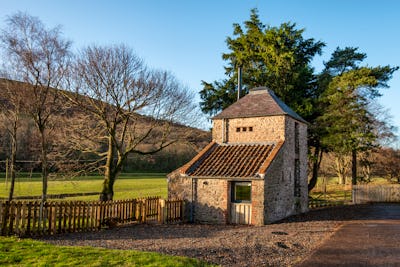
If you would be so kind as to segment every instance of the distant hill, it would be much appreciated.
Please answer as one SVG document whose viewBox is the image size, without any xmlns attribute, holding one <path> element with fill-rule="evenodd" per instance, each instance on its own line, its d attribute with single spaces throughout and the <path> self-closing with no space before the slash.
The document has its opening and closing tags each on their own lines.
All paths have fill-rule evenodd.
<svg viewBox="0 0 400 267">
<path fill-rule="evenodd" d="M 171 132 L 173 136 L 181 141 L 174 144 L 155 154 L 143 156 L 137 155 L 131 155 L 125 167 L 125 171 L 154 171 L 167 172 L 173 170 L 187 162 L 210 141 L 212 133 L 176 123 L 171 126 Z M 18 136 L 19 144 L 17 159 L 20 161 L 19 166 L 21 170 L 27 171 L 34 170 L 40 167 L 37 163 L 39 156 L 38 137 L 34 123 L 26 114 L 21 117 Z M 72 122 L 77 123 L 86 124 L 88 123 L 82 120 L 82 111 L 75 107 L 71 107 L 66 100 L 60 101 L 62 107 L 54 116 L 55 123 L 59 123 L 59 126 L 55 127 L 51 134 L 58 145 L 68 138 L 63 131 L 65 126 Z M 7 118 L 0 116 L 0 172 L 4 168 L 4 164 L 1 164 L 9 155 L 10 139 L 7 133 Z M 29 103 L 29 95 L 23 92 L 24 88 L 27 84 L 4 79 L 0 79 L 0 103 L 4 107 L 10 107 L 6 92 L 6 87 L 11 83 L 19 85 L 15 90 L 21 90 L 22 102 Z M 148 117 L 140 115 L 140 122 L 145 126 L 149 121 Z M 157 138 L 155 134 L 154 138 Z"/>
</svg>

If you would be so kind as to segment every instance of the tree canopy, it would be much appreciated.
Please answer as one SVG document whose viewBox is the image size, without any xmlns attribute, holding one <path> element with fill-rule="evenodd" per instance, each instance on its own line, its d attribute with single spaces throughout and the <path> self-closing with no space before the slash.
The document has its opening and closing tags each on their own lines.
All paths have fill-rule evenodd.
<svg viewBox="0 0 400 267">
<path fill-rule="evenodd" d="M 358 48 L 347 47 L 343 49 L 337 48 L 332 55 L 331 60 L 325 63 L 325 70 L 321 75 L 325 82 L 320 85 L 324 87 L 324 92 L 321 97 L 321 100 L 325 106 L 324 113 L 317 119 L 317 123 L 326 130 L 321 136 L 322 145 L 327 149 L 334 152 L 339 157 L 343 157 L 351 153 L 353 170 L 352 172 L 353 184 L 356 184 L 357 174 L 357 153 L 363 151 L 368 151 L 378 144 L 378 132 L 377 125 L 385 124 L 387 122 L 381 122 L 377 124 L 377 114 L 374 114 L 371 105 L 376 98 L 381 96 L 380 89 L 387 87 L 387 83 L 398 68 L 397 67 L 383 66 L 373 67 L 360 65 L 366 57 L 366 54 L 358 52 Z M 338 176 L 341 177 L 345 174 L 338 172 Z"/>
<path fill-rule="evenodd" d="M 59 109 L 57 95 L 53 89 L 59 89 L 65 77 L 69 64 L 71 56 L 70 48 L 71 42 L 63 37 L 60 27 L 48 28 L 37 18 L 25 13 L 19 12 L 9 17 L 6 21 L 7 27 L 0 33 L 0 43 L 3 49 L 2 51 L 7 59 L 4 68 L 6 77 L 14 80 L 24 82 L 19 84 L 20 89 L 23 86 L 24 94 L 29 96 L 27 103 L 24 103 L 23 109 L 33 120 L 40 135 L 41 151 L 42 178 L 43 182 L 42 198 L 42 202 L 46 201 L 47 191 L 48 163 L 48 155 L 50 144 L 48 136 L 52 125 L 52 117 Z"/>
<path fill-rule="evenodd" d="M 76 125 L 70 129 L 69 137 L 72 147 L 79 151 L 84 151 L 92 153 L 98 156 L 101 169 L 104 173 L 104 180 L 100 200 L 113 200 L 113 186 L 130 154 L 138 154 L 143 155 L 155 153 L 175 142 L 176 138 L 171 131 L 171 124 L 183 120 L 185 116 L 189 116 L 194 108 L 192 102 L 193 98 L 187 88 L 183 86 L 168 72 L 152 70 L 146 67 L 141 59 L 134 54 L 132 50 L 124 45 L 114 46 L 91 46 L 83 49 L 77 57 L 72 69 L 70 93 L 64 94 L 73 105 L 82 110 L 90 123 L 87 128 L 81 125 Z"/>
<path fill-rule="evenodd" d="M 307 39 L 303 37 L 304 29 L 297 29 L 295 23 L 284 23 L 277 27 L 267 26 L 261 23 L 256 9 L 252 9 L 250 19 L 244 22 L 244 27 L 238 24 L 234 24 L 233 36 L 226 39 L 229 52 L 223 54 L 222 58 L 226 61 L 225 72 L 228 77 L 221 81 L 207 82 L 203 81 L 203 88 L 200 93 L 202 101 L 200 105 L 203 112 L 212 115 L 220 111 L 234 102 L 237 94 L 236 85 L 237 68 L 241 67 L 243 71 L 242 81 L 243 87 L 243 94 L 247 93 L 250 88 L 264 86 L 274 90 L 275 94 L 302 116 L 306 118 L 310 115 L 312 106 L 310 98 L 314 95 L 314 88 L 313 83 L 315 82 L 314 71 L 310 64 L 314 56 L 321 53 L 324 43 L 311 38 Z"/>
</svg>

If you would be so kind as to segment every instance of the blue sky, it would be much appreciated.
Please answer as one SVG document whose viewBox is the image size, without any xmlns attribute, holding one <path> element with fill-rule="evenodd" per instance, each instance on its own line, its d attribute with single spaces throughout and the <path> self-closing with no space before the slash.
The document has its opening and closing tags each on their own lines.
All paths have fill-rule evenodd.
<svg viewBox="0 0 400 267">
<path fill-rule="evenodd" d="M 183 83 L 197 93 L 201 88 L 201 79 L 210 82 L 224 78 L 224 63 L 221 58 L 221 54 L 226 51 L 225 38 L 232 35 L 232 23 L 241 23 L 249 18 L 250 9 L 258 7 L 260 18 L 264 24 L 275 26 L 287 21 L 296 22 L 299 28 L 305 28 L 305 37 L 322 41 L 327 44 L 323 51 L 323 55 L 314 59 L 313 64 L 317 71 L 321 70 L 323 61 L 328 60 L 335 47 L 355 46 L 367 54 L 366 63 L 371 66 L 386 65 L 400 66 L 400 17 L 398 13 L 400 9 L 400 0 L 331 0 L 294 0 L 290 1 L 276 0 L 167 0 L 116 0 L 112 1 L 96 0 L 0 0 L 0 28 L 4 28 L 4 19 L 17 11 L 25 11 L 39 18 L 48 26 L 62 25 L 65 36 L 74 42 L 74 50 L 89 44 L 113 44 L 124 43 L 128 45 L 151 66 L 171 71 Z M 394 125 L 400 128 L 400 71 L 398 71 L 390 82 L 390 88 L 382 91 L 384 95 L 378 102 L 391 110 Z"/>
</svg>

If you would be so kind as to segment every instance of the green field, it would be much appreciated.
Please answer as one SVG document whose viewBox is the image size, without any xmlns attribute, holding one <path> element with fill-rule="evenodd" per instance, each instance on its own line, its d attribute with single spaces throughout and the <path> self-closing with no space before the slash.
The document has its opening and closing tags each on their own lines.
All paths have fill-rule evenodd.
<svg viewBox="0 0 400 267">
<path fill-rule="evenodd" d="M 29 239 L 21 239 L 4 237 L 0 237 L 0 265 L 3 266 L 183 266 L 212 266 L 203 262 L 189 258 L 163 255 L 156 253 L 142 252 L 131 250 L 116 250 L 88 247 L 66 247 L 56 246 Z"/>
<path fill-rule="evenodd" d="M 329 201 L 334 202 L 340 201 L 344 202 L 348 202 L 352 200 L 352 195 L 351 184 L 346 184 L 344 185 L 338 184 L 338 179 L 335 177 L 323 178 L 325 177 L 319 177 L 317 184 L 313 190 L 309 194 L 310 198 L 317 200 L 317 199 Z M 381 185 L 391 183 L 387 179 L 379 177 L 373 177 L 370 184 L 377 184 Z"/>
<path fill-rule="evenodd" d="M 169 256 L 156 253 L 107 249 L 88 247 L 60 247 L 29 239 L 20 239 L 12 237 L 0 237 L 0 266 L 183 266 L 213 266 L 206 263 L 191 258 Z M 167 182 L 165 174 L 159 173 L 137 173 L 133 174 L 122 174 L 115 183 L 115 199 L 124 199 L 151 196 L 160 196 L 166 199 L 167 193 Z M 68 179 L 64 177 L 54 177 L 49 181 L 48 194 L 95 192 L 101 191 L 102 177 L 98 176 L 83 176 L 72 179 Z M 20 174 L 16 181 L 15 192 L 15 196 L 28 195 L 40 195 L 41 189 L 41 184 L 40 175 Z M 0 197 L 6 197 L 8 193 L 9 180 L 7 184 L 4 174 L 0 174 Z M 68 198 L 68 199 L 91 200 L 98 200 L 98 195 L 93 196 Z"/>
<path fill-rule="evenodd" d="M 165 173 L 123 173 L 116 181 L 114 185 L 114 199 L 125 199 L 152 196 L 156 196 L 167 197 L 167 182 Z M 48 194 L 84 193 L 95 192 L 100 192 L 102 187 L 103 178 L 101 176 L 91 175 L 71 178 L 59 176 L 51 176 L 48 183 Z M 20 173 L 16 180 L 14 196 L 41 196 L 42 185 L 40 175 L 36 174 L 31 175 L 27 173 Z M 6 181 L 4 173 L 0 173 L 0 197 L 7 197 L 10 185 L 10 181 Z M 68 198 L 68 200 L 98 200 L 98 195 L 82 196 Z"/>
</svg>

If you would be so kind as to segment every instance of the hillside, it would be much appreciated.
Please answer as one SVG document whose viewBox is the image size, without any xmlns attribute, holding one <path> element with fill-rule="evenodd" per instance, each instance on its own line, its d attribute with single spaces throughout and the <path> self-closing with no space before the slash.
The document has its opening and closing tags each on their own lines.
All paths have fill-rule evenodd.
<svg viewBox="0 0 400 267">
<path fill-rule="evenodd" d="M 169 139 L 178 141 L 156 154 L 143 156 L 139 155 L 131 155 L 125 167 L 125 171 L 157 171 L 168 172 L 180 166 L 189 160 L 203 147 L 210 141 L 211 137 L 209 132 L 175 123 L 171 125 Z M 55 159 L 60 157 L 60 151 L 56 150 L 61 148 L 64 150 L 72 146 L 69 142 L 72 137 L 71 129 L 82 131 L 96 131 L 99 129 L 89 128 L 98 126 L 95 118 L 87 115 L 80 109 L 70 105 L 67 100 L 60 97 L 57 100 L 59 107 L 51 118 L 52 130 L 48 132 L 53 141 L 52 150 Z M 23 114 L 20 119 L 18 134 L 18 141 L 19 143 L 17 157 L 20 169 L 26 171 L 38 168 L 37 162 L 39 157 L 39 143 L 37 131 L 33 122 L 27 114 Z M 9 156 L 10 138 L 7 132 L 7 125 L 10 125 L 10 115 L 4 116 L 4 109 L 11 108 L 6 89 L 11 84 L 20 96 L 24 104 L 29 104 L 32 98 L 29 95 L 26 84 L 18 82 L 0 79 L 0 104 L 3 108 L 2 112 L 3 116 L 0 115 L 0 170 L 4 168 L 4 161 Z M 154 123 L 151 118 L 138 114 L 135 122 L 138 129 L 145 129 L 149 123 Z M 156 131 L 146 139 L 146 141 L 142 146 L 147 146 L 151 147 L 160 136 Z M 93 158 L 93 154 L 87 157 L 81 155 L 80 158 L 87 160 Z M 162 124 L 163 120 L 156 123 Z M 55 107 L 50 105 L 49 109 Z"/>
</svg>

